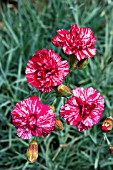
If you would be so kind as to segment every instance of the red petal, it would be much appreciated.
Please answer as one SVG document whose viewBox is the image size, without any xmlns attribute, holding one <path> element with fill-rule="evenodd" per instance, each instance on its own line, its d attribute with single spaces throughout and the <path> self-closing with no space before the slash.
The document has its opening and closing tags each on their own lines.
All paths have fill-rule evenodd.
<svg viewBox="0 0 113 170">
<path fill-rule="evenodd" d="M 60 47 L 58 46 L 63 46 L 64 42 L 65 42 L 65 38 L 61 36 L 54 36 L 52 39 L 52 41 L 53 45 L 57 46 Z"/>
<path fill-rule="evenodd" d="M 79 61 L 86 58 L 94 57 L 96 54 L 96 48 L 93 46 L 89 48 L 83 50 L 82 48 L 82 50 L 78 50 L 76 54 L 75 54 L 77 58 Z"/>
<path fill-rule="evenodd" d="M 79 33 L 79 29 L 77 25 L 78 24 L 73 24 L 70 29 L 70 32 L 72 35 L 77 34 Z"/>
<path fill-rule="evenodd" d="M 57 32 L 60 36 L 64 37 L 65 35 L 66 34 L 70 32 L 67 30 L 62 30 L 64 29 L 60 30 L 57 30 Z"/>
</svg>

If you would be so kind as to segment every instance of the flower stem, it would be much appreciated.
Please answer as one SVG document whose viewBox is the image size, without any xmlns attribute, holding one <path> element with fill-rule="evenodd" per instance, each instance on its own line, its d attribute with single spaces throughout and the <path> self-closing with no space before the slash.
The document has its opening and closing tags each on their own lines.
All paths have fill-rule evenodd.
<svg viewBox="0 0 113 170">
<path fill-rule="evenodd" d="M 104 133 L 104 140 L 106 140 L 108 145 L 111 146 L 111 144 L 108 138 L 107 137 L 106 133 Z"/>
</svg>

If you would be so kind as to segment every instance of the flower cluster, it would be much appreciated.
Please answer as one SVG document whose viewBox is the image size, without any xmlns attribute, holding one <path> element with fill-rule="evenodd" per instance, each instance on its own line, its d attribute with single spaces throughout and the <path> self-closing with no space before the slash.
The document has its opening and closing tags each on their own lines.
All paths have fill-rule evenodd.
<svg viewBox="0 0 113 170">
<path fill-rule="evenodd" d="M 89 88 L 76 88 L 72 90 L 67 86 L 63 84 L 64 79 L 69 73 L 71 68 L 71 64 L 75 64 L 77 61 L 76 68 L 81 69 L 85 68 L 88 64 L 87 59 L 96 56 L 96 49 L 94 46 L 96 39 L 93 32 L 90 28 L 80 28 L 75 24 L 71 26 L 70 30 L 57 30 L 58 35 L 52 38 L 52 43 L 58 47 L 62 47 L 64 54 L 71 55 L 70 70 L 69 68 L 68 61 L 62 60 L 59 54 L 55 53 L 55 51 L 46 49 L 38 50 L 29 60 L 27 64 L 25 72 L 26 74 L 26 78 L 29 84 L 38 90 L 42 92 L 49 92 L 53 90 L 56 92 L 56 97 L 66 97 L 68 98 L 64 105 L 61 106 L 60 111 L 60 116 L 65 120 L 68 125 L 75 126 L 77 127 L 78 131 L 83 131 L 93 127 L 93 125 L 97 124 L 102 116 L 104 109 L 104 99 L 102 95 L 95 89 L 91 87 Z M 16 104 L 12 112 L 11 113 L 12 117 L 12 121 L 14 125 L 17 129 L 17 134 L 20 138 L 25 139 L 29 139 L 33 136 L 46 136 L 54 130 L 63 130 L 63 124 L 61 120 L 56 117 L 54 103 L 50 106 L 42 104 L 37 96 L 32 96 Z M 26 155 L 28 160 L 32 163 L 37 159 L 38 155 L 38 146 L 37 142 L 33 140 L 29 146 Z M 113 121 L 110 117 L 103 124 L 101 129 L 104 131 L 110 131 L 113 126 Z"/>
</svg>

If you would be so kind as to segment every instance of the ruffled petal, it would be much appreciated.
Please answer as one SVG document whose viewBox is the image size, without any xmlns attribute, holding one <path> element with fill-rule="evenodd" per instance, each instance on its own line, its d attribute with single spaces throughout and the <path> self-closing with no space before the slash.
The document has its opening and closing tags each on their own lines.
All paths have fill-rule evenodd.
<svg viewBox="0 0 113 170">
<path fill-rule="evenodd" d="M 75 54 L 75 55 L 78 61 L 79 59 L 79 61 L 85 59 L 86 58 L 90 58 L 91 56 L 91 58 L 95 56 L 96 54 L 96 48 L 93 46 L 90 47 L 90 48 L 78 50 Z"/>
<path fill-rule="evenodd" d="M 19 127 L 17 130 L 17 134 L 20 138 L 25 139 L 30 139 L 32 137 L 31 130 L 30 130 L 26 127 Z"/>
</svg>

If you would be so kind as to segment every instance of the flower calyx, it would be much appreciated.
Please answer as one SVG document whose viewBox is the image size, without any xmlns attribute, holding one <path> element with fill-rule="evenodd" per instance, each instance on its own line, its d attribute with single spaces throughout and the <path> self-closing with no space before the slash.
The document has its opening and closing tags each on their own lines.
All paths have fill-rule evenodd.
<svg viewBox="0 0 113 170">
<path fill-rule="evenodd" d="M 84 59 L 78 62 L 76 68 L 77 66 L 77 69 L 81 70 L 87 67 L 88 63 L 88 59 Z"/>
</svg>

